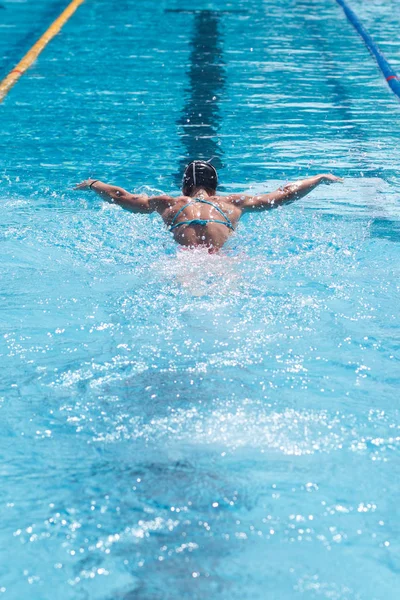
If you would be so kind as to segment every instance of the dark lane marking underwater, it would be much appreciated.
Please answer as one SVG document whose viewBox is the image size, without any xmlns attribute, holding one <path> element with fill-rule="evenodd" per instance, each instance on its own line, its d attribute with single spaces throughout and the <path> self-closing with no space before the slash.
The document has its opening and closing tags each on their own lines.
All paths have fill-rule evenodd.
<svg viewBox="0 0 400 600">
<path fill-rule="evenodd" d="M 167 13 L 173 13 L 194 14 L 198 14 L 204 12 L 205 12 L 204 9 L 165 9 L 166 14 Z M 206 11 L 220 14 L 248 14 L 249 12 L 248 10 L 232 9 L 230 10 Z"/>
<path fill-rule="evenodd" d="M 220 12 L 209 10 L 194 11 L 194 23 L 191 44 L 192 48 L 188 73 L 189 80 L 187 90 L 187 97 L 181 116 L 177 122 L 181 139 L 186 152 L 180 161 L 180 167 L 175 177 L 176 183 L 180 186 L 183 170 L 187 163 L 194 159 L 201 159 L 208 160 L 214 157 L 214 164 L 217 168 L 223 166 L 221 159 L 224 153 L 218 139 L 221 121 L 219 106 L 219 101 L 224 92 L 226 81 L 226 75 L 224 63 L 220 30 Z"/>
</svg>

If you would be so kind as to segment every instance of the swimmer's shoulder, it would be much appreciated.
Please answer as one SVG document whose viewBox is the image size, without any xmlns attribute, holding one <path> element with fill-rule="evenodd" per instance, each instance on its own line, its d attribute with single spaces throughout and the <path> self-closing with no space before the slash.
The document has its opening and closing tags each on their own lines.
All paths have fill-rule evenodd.
<svg viewBox="0 0 400 600">
<path fill-rule="evenodd" d="M 212 201 L 219 202 L 232 205 L 239 207 L 242 205 L 249 196 L 243 193 L 239 193 L 241 194 L 229 194 L 224 196 L 220 195 L 212 197 Z"/>
<path fill-rule="evenodd" d="M 182 196 L 175 197 L 167 195 L 160 195 L 152 199 L 155 211 L 156 209 L 160 214 L 165 213 L 164 212 L 184 204 L 189 203 L 192 199 L 186 196 Z"/>
<path fill-rule="evenodd" d="M 171 196 L 164 194 L 163 195 L 155 196 L 149 198 L 150 203 L 153 204 L 154 208 L 158 210 L 172 207 L 173 206 L 179 201 L 179 198 L 175 198 Z"/>
</svg>

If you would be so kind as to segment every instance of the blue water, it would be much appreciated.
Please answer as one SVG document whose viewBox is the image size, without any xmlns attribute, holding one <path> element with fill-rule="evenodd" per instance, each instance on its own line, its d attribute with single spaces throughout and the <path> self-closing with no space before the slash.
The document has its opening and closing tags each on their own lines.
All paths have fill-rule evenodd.
<svg viewBox="0 0 400 600">
<path fill-rule="evenodd" d="M 0 106 L 1 258 L 1 387 L 0 598 L 40 600 L 227 599 L 278 600 L 396 600 L 399 596 L 399 376 L 400 107 L 364 46 L 333 1 L 257 0 L 185 3 L 181 0 L 109 3 L 87 0 Z M 345 177 L 344 185 L 317 188 L 309 197 L 279 211 L 245 217 L 226 248 L 219 255 L 179 251 L 157 216 L 132 215 L 72 187 L 89 175 L 136 190 L 177 194 L 180 169 L 191 158 L 212 156 L 219 167 L 222 191 L 261 191 L 303 176 L 330 171 Z M 39 23 L 48 23 L 62 6 L 59 2 L 25 3 L 0 0 L 2 75 L 16 62 Z M 400 60 L 394 1 L 351 4 L 396 67 Z"/>
</svg>

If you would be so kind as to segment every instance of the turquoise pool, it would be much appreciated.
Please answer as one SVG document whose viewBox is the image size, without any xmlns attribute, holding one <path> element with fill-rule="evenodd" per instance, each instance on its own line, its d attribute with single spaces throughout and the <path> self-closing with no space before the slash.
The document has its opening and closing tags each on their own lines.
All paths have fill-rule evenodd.
<svg viewBox="0 0 400 600">
<path fill-rule="evenodd" d="M 400 107 L 364 46 L 334 0 L 230 1 L 95 2 L 87 0 L 0 105 L 1 258 L 1 389 L 0 598 L 39 600 L 229 599 L 276 600 L 396 600 L 399 596 L 399 375 Z M 329 170 L 346 178 L 343 186 L 320 187 L 304 200 L 272 213 L 246 216 L 224 251 L 217 255 L 179 250 L 157 216 L 130 215 L 72 187 L 89 175 L 138 191 L 177 193 L 182 166 L 192 158 L 214 156 L 224 192 L 270 190 L 283 182 Z M 26 3 L 1 0 L 1 78 L 64 6 L 58 2 Z M 400 61 L 395 2 L 350 2 L 395 67 Z"/>
</svg>

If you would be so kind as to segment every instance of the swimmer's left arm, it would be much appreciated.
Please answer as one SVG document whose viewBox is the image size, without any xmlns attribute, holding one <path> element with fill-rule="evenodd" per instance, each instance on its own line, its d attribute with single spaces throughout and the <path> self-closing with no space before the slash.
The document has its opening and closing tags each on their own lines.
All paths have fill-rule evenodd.
<svg viewBox="0 0 400 600">
<path fill-rule="evenodd" d="M 130 212 L 146 214 L 157 210 L 159 202 L 158 203 L 159 197 L 149 197 L 144 194 L 132 194 L 120 187 L 110 185 L 94 179 L 89 179 L 79 184 L 75 188 L 76 190 L 83 189 L 81 190 L 89 189 L 93 190 L 105 200 L 111 203 L 115 203 L 119 205 Z"/>
<path fill-rule="evenodd" d="M 263 194 L 251 197 L 245 197 L 238 203 L 244 212 L 249 211 L 259 211 L 272 209 L 287 204 L 291 203 L 303 197 L 311 192 L 314 188 L 323 183 L 328 184 L 344 181 L 342 179 L 331 174 L 322 174 L 306 179 L 288 184 L 282 188 L 280 188 L 274 192 L 267 194 Z"/>
</svg>

